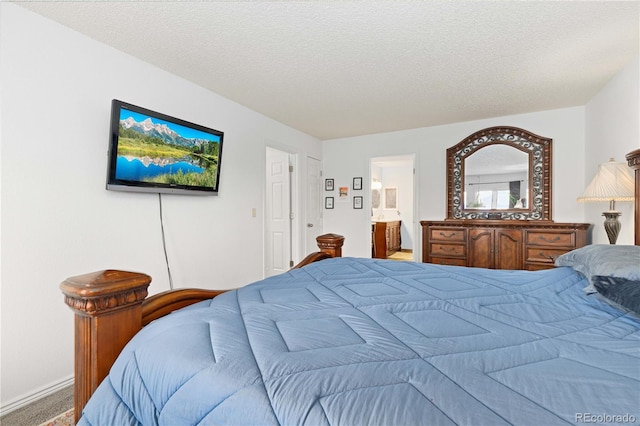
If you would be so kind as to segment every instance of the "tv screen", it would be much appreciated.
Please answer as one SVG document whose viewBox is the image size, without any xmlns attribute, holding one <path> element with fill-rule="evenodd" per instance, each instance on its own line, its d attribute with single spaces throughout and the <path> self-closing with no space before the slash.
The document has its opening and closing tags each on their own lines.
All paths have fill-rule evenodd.
<svg viewBox="0 0 640 426">
<path fill-rule="evenodd" d="M 112 100 L 109 159 L 107 189 L 140 192 L 169 193 L 204 195 L 214 195 L 218 194 L 223 138 L 223 132 L 185 121 L 117 100 Z"/>
</svg>

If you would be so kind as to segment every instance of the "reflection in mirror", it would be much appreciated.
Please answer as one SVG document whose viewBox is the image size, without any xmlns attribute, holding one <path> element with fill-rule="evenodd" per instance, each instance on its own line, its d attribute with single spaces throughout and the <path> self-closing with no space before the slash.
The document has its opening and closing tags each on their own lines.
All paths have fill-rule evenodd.
<svg viewBox="0 0 640 426">
<path fill-rule="evenodd" d="M 380 191 L 381 190 L 373 188 L 375 189 L 372 189 L 372 196 L 371 200 L 372 208 L 376 209 L 380 207 L 380 202 L 381 196 Z"/>
<path fill-rule="evenodd" d="M 500 144 L 495 144 L 481 147 L 464 159 L 464 209 L 495 210 L 518 209 L 526 209 L 528 204 L 529 172 L 529 155 L 522 151 L 512 146 Z"/>
</svg>

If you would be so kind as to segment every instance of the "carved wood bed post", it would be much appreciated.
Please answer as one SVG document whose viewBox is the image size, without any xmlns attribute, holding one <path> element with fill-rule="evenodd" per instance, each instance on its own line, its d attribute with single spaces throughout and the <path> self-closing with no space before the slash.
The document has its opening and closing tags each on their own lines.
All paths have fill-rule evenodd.
<svg viewBox="0 0 640 426">
<path fill-rule="evenodd" d="M 148 323 L 177 309 L 204 300 L 210 299 L 226 291 L 224 290 L 181 289 L 166 291 L 147 298 L 151 277 L 145 274 L 116 270 L 106 270 L 68 278 L 59 285 L 65 297 L 65 302 L 75 312 L 74 411 L 75 422 L 79 420 L 83 409 L 92 394 L 108 373 L 115 360 L 129 340 Z M 312 262 L 332 257 L 341 257 L 341 250 L 345 237 L 334 234 L 325 234 L 315 238 L 321 251 L 309 255 L 295 267 L 300 267 Z"/>
<path fill-rule="evenodd" d="M 316 240 L 321 252 L 327 253 L 332 257 L 342 257 L 342 248 L 344 241 L 345 237 L 340 235 L 334 234 L 325 234 L 317 237 Z"/>
<path fill-rule="evenodd" d="M 70 306 L 75 313 L 74 417 L 76 421 L 80 418 L 82 410 L 89 398 L 106 375 L 117 356 L 125 345 L 141 327 L 141 310 L 142 302 L 147 295 L 147 290 L 152 278 L 144 274 L 112 270 L 106 270 L 65 279 L 60 287 L 65 296 L 65 303 Z"/>
<path fill-rule="evenodd" d="M 634 227 L 635 225 L 634 244 L 636 245 L 640 245 L 640 148 L 627 154 L 626 157 L 628 164 L 635 172 L 635 199 L 634 206 L 635 204 Z"/>
</svg>

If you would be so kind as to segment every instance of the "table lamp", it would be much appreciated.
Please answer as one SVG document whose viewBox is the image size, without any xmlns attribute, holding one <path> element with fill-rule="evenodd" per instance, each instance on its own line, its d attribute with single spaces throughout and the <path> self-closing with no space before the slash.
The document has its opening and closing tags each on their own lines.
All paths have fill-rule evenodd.
<svg viewBox="0 0 640 426">
<path fill-rule="evenodd" d="M 616 163 L 612 157 L 608 162 L 599 165 L 597 173 L 585 190 L 583 194 L 576 200 L 579 202 L 598 202 L 609 201 L 609 210 L 602 213 L 605 218 L 604 225 L 610 244 L 615 244 L 621 227 L 619 219 L 621 212 L 615 210 L 615 201 L 634 201 L 634 180 L 626 163 Z"/>
</svg>

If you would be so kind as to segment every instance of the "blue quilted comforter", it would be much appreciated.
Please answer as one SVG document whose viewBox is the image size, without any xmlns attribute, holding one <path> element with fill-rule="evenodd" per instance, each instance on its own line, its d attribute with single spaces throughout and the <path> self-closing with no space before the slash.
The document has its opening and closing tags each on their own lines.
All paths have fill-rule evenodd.
<svg viewBox="0 0 640 426">
<path fill-rule="evenodd" d="M 500 425 L 504 424 L 545 425 L 600 422 L 609 423 L 640 422 L 640 320 L 582 292 L 586 279 L 567 267 L 538 272 L 504 271 L 368 259 L 339 258 L 322 261 L 185 308 L 148 325 L 127 346 L 86 407 L 80 424 L 103 425 L 285 424 L 290 425 Z"/>
</svg>

